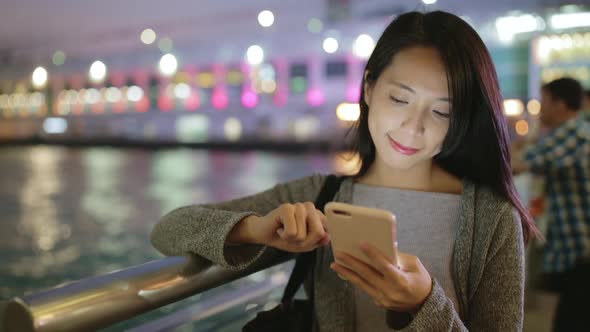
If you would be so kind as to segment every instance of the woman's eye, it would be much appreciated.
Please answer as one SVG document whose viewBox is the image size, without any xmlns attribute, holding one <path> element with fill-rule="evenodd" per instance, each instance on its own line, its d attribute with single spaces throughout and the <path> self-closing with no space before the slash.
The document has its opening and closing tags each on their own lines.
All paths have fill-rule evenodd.
<svg viewBox="0 0 590 332">
<path fill-rule="evenodd" d="M 401 100 L 393 96 L 390 96 L 390 99 L 394 102 L 400 104 L 408 104 L 408 102 L 403 100 Z"/>
<path fill-rule="evenodd" d="M 439 116 L 445 118 L 450 118 L 450 114 L 448 113 L 441 112 L 436 110 L 433 110 L 434 113 Z"/>
</svg>

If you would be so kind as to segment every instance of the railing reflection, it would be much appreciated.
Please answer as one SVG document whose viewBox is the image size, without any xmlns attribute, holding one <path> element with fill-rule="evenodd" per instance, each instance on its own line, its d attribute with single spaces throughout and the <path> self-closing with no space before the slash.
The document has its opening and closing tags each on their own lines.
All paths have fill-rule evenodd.
<svg viewBox="0 0 590 332">
<path fill-rule="evenodd" d="M 11 300 L 6 306 L 3 325 L 6 332 L 17 331 L 21 332 L 34 331 L 44 332 L 65 331 L 86 331 L 99 329 L 134 317 L 140 314 L 200 293 L 270 267 L 288 261 L 288 257 L 280 257 L 263 265 L 258 265 L 243 271 L 230 271 L 217 266 L 198 256 L 190 255 L 183 257 L 170 257 L 106 274 L 77 281 L 45 291 Z"/>
</svg>

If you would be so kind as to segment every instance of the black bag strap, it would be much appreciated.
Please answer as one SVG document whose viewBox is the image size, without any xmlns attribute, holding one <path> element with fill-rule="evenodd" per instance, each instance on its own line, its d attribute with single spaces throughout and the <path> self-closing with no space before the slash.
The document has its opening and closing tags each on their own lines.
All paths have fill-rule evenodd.
<svg viewBox="0 0 590 332">
<path fill-rule="evenodd" d="M 282 298 L 281 302 L 284 303 L 292 300 L 295 294 L 303 282 L 307 273 L 313 265 L 315 260 L 316 250 L 312 250 L 312 251 L 300 254 L 296 257 L 296 262 L 289 279 Z M 316 209 L 323 211 L 326 204 L 332 200 L 339 189 L 341 184 L 345 177 L 333 175 L 328 175 L 315 202 Z M 311 293 L 309 298 L 313 298 L 313 288 Z"/>
</svg>

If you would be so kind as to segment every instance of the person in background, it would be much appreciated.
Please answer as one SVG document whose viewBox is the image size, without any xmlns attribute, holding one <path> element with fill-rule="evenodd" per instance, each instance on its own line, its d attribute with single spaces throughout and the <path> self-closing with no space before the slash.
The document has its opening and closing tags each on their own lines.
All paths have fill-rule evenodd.
<svg viewBox="0 0 590 332">
<path fill-rule="evenodd" d="M 539 139 L 532 138 L 527 145 L 522 147 L 513 160 L 515 173 L 527 171 L 544 176 L 546 206 L 547 228 L 546 241 L 543 254 L 543 286 L 546 290 L 559 293 L 559 300 L 553 324 L 553 331 L 587 331 L 590 326 L 590 318 L 587 301 L 590 296 L 590 266 L 588 262 L 590 245 L 590 113 L 582 112 L 584 91 L 580 83 L 573 78 L 560 78 L 542 86 L 540 120 L 546 135 Z"/>
</svg>

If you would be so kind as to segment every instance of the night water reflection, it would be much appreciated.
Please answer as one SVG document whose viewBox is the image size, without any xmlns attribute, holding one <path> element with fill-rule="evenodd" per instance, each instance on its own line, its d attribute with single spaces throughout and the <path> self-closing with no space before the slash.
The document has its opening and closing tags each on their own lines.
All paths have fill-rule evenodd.
<svg viewBox="0 0 590 332">
<path fill-rule="evenodd" d="M 69 148 L 50 146 L 0 148 L 0 205 L 2 229 L 0 233 L 0 300 L 55 286 L 63 282 L 105 273 L 162 257 L 151 246 L 148 238 L 150 230 L 160 216 L 179 206 L 225 200 L 267 189 L 279 182 L 304 176 L 315 172 L 328 173 L 335 169 L 346 168 L 346 163 L 320 153 L 283 154 L 267 152 L 227 152 L 183 149 L 155 150 L 100 148 Z M 162 313 L 178 310 L 169 305 Z M 251 280 L 265 278 L 259 274 Z M 192 298 L 193 304 L 200 296 Z M 213 291 L 219 294 L 224 290 Z"/>
</svg>

